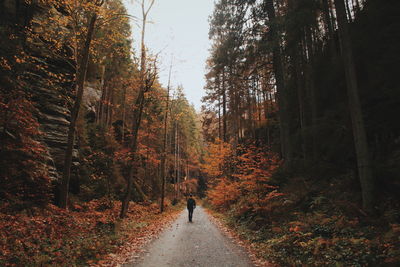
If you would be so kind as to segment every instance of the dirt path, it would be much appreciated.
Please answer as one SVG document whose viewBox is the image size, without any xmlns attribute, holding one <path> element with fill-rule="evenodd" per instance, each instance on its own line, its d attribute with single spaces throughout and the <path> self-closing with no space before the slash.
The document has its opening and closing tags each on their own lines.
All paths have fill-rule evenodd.
<svg viewBox="0 0 400 267">
<path fill-rule="evenodd" d="M 220 231 L 210 220 L 208 216 L 201 207 L 197 207 L 194 212 L 192 224 L 188 222 L 187 211 L 183 211 L 176 221 L 156 240 L 148 245 L 146 251 L 137 262 L 124 265 L 124 267 L 131 267 L 135 266 L 144 267 L 160 267 L 164 266 L 185 267 L 193 267 L 197 266 L 202 267 L 226 267 L 230 266 L 239 267 L 247 267 L 254 266 L 249 259 L 243 250 L 226 237 Z"/>
</svg>

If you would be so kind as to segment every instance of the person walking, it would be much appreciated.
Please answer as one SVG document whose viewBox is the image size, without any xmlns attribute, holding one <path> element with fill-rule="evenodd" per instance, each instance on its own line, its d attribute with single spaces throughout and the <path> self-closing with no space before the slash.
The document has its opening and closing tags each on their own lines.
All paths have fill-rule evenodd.
<svg viewBox="0 0 400 267">
<path fill-rule="evenodd" d="M 194 199 L 193 200 L 193 196 L 194 195 L 190 194 L 188 199 L 187 202 L 187 207 L 189 215 L 189 222 L 193 222 L 192 221 L 193 212 L 196 207 L 196 203 Z"/>
</svg>

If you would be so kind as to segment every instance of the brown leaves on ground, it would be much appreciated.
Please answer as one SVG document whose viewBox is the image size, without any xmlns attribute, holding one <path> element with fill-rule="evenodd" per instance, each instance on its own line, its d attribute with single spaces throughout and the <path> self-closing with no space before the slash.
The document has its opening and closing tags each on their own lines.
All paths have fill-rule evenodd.
<svg viewBox="0 0 400 267">
<path fill-rule="evenodd" d="M 121 238 L 122 244 L 118 247 L 114 253 L 110 253 L 102 257 L 102 259 L 96 263 L 91 264 L 91 266 L 97 266 L 106 267 L 116 266 L 133 261 L 142 250 L 143 246 L 158 236 L 170 223 L 174 221 L 179 214 L 180 209 L 170 209 L 163 213 L 152 213 L 145 216 L 143 220 L 139 222 L 131 219 L 124 220 L 122 227 L 124 229 Z M 130 217 L 130 212 L 128 216 Z"/>
<path fill-rule="evenodd" d="M 16 214 L 0 213 L 0 266 L 24 266 L 28 264 L 32 266 L 114 266 L 129 261 L 132 254 L 138 251 L 142 245 L 156 236 L 168 222 L 172 221 L 178 211 L 177 209 L 169 209 L 163 214 L 158 213 L 159 206 L 155 204 L 140 205 L 135 203 L 131 204 L 127 219 L 122 220 L 118 219 L 120 203 L 99 200 L 95 200 L 81 205 L 75 205 L 72 211 L 65 211 L 50 204 L 46 209 L 38 209 Z"/>
<path fill-rule="evenodd" d="M 358 220 L 340 215 L 330 215 L 322 213 L 303 214 L 298 212 L 292 214 L 292 219 L 296 216 L 296 220 L 292 221 L 288 220 L 279 222 L 263 223 L 258 229 L 250 229 L 251 223 L 236 220 L 227 214 L 211 211 L 214 216 L 218 218 L 217 223 L 225 233 L 239 241 L 241 245 L 247 248 L 253 260 L 257 266 L 275 266 L 257 259 L 265 259 L 279 266 L 398 266 L 400 257 L 399 244 L 399 224 L 391 224 L 390 230 L 385 227 L 379 229 L 379 225 L 360 224 Z"/>
</svg>

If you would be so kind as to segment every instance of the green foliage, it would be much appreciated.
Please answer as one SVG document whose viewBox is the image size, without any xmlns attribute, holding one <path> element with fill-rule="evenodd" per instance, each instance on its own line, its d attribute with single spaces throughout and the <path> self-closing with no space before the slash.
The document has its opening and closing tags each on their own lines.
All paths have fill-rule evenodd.
<svg viewBox="0 0 400 267">
<path fill-rule="evenodd" d="M 194 158 L 198 157 L 201 153 L 201 135 L 199 129 L 199 124 L 196 112 L 193 106 L 189 104 L 188 100 L 184 94 L 182 87 L 178 87 L 176 94 L 171 102 L 171 116 L 174 123 L 170 125 L 170 132 L 173 136 L 174 127 L 176 123 L 178 125 L 179 133 L 182 137 L 185 143 L 183 145 L 184 149 L 185 157 Z"/>
</svg>

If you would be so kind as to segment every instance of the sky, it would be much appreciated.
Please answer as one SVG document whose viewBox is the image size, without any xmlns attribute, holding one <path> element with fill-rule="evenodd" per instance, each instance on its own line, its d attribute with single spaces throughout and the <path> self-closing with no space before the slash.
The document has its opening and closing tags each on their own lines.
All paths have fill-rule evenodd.
<svg viewBox="0 0 400 267">
<path fill-rule="evenodd" d="M 146 27 L 145 44 L 153 55 L 159 53 L 159 76 L 161 84 L 167 88 L 169 68 L 172 60 L 172 66 L 171 85 L 173 89 L 182 84 L 187 98 L 195 107 L 197 111 L 200 111 L 201 103 L 201 99 L 204 94 L 203 88 L 205 83 L 204 77 L 205 73 L 205 63 L 209 54 L 210 42 L 208 38 L 208 33 L 209 29 L 208 18 L 212 14 L 214 6 L 214 0 L 155 0 L 155 3 L 148 16 L 148 23 Z M 128 13 L 141 19 L 141 10 L 138 2 L 133 0 L 124 0 Z M 139 51 L 140 30 L 139 25 L 141 21 L 138 23 L 132 23 L 135 50 Z"/>
</svg>

